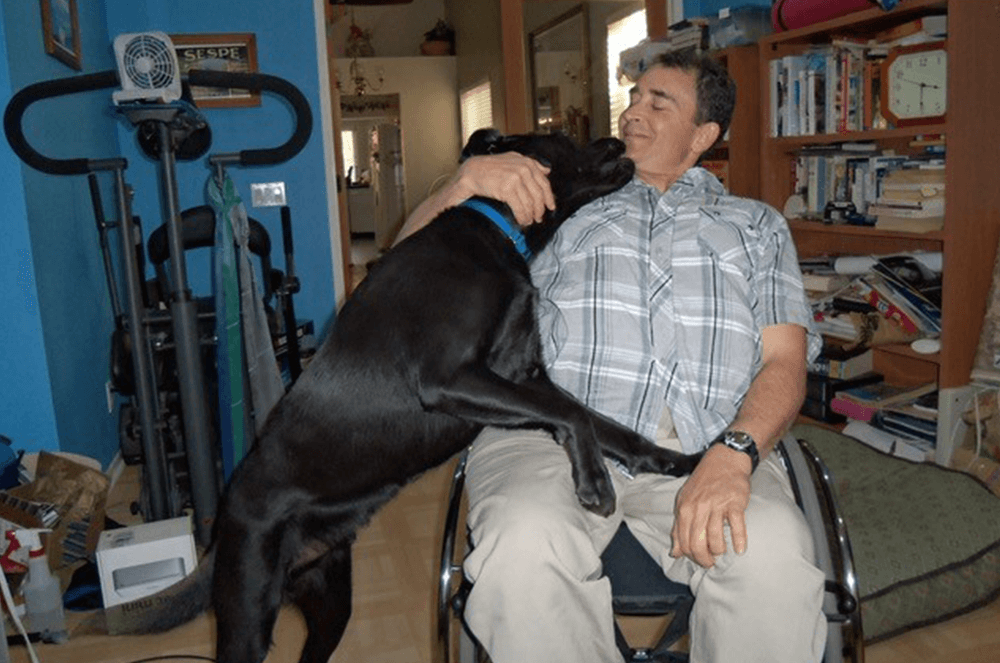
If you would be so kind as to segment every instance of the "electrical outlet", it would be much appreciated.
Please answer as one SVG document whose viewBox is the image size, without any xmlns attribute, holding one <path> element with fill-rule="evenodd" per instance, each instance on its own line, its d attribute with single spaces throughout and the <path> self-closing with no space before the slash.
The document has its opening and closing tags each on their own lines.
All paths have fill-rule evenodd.
<svg viewBox="0 0 1000 663">
<path fill-rule="evenodd" d="M 107 402 L 108 412 L 109 414 L 113 413 L 115 402 L 112 386 L 111 380 L 107 380 L 105 385 Z"/>
<path fill-rule="evenodd" d="M 286 205 L 285 182 L 271 182 L 269 183 L 251 183 L 251 199 L 253 207 L 280 206 Z"/>
</svg>

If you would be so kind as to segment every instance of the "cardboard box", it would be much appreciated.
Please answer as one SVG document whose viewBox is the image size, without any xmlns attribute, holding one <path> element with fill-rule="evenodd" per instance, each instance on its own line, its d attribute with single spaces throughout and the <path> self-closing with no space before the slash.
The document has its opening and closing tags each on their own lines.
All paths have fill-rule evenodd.
<svg viewBox="0 0 1000 663">
<path fill-rule="evenodd" d="M 96 551 L 96 556 L 105 610 L 155 593 L 175 583 L 193 571 L 197 564 L 197 556 L 190 518 L 181 517 L 104 531 L 100 535 Z M 109 630 L 111 626 L 111 613 L 108 611 Z"/>
</svg>

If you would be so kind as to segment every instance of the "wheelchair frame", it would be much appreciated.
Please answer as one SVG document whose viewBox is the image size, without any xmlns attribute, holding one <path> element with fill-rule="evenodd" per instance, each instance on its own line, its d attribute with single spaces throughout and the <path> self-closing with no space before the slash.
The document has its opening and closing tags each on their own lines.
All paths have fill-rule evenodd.
<svg viewBox="0 0 1000 663">
<path fill-rule="evenodd" d="M 846 524 L 840 514 L 834 490 L 832 473 L 806 442 L 787 435 L 775 448 L 789 474 L 797 503 L 804 513 L 816 544 L 816 564 L 826 574 L 824 609 L 829 627 L 823 663 L 864 663 L 863 638 L 858 587 Z M 462 617 L 471 582 L 463 576 L 462 559 L 456 560 L 457 531 L 462 511 L 467 450 L 460 457 L 453 473 L 442 541 L 438 581 L 436 637 L 432 659 L 439 663 L 479 663 L 490 660 L 464 625 Z M 676 629 L 677 615 L 655 648 L 632 649 L 625 641 L 616 622 L 616 638 L 627 663 L 646 661 L 686 661 L 687 655 L 665 651 L 687 628 Z M 655 613 L 644 609 L 640 614 L 667 614 L 670 609 Z M 616 607 L 616 614 L 637 613 Z M 452 656 L 456 637 L 458 641 L 457 659 Z M 680 619 L 686 621 L 686 612 Z M 613 579 L 612 590 L 616 593 Z"/>
</svg>

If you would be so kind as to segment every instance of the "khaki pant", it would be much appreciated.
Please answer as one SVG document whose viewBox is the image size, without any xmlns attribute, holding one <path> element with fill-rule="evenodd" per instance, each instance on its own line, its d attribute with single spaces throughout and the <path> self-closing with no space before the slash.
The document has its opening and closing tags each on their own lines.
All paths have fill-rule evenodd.
<svg viewBox="0 0 1000 663">
<path fill-rule="evenodd" d="M 631 481 L 612 468 L 617 499 L 616 513 L 605 519 L 583 509 L 576 500 L 567 454 L 545 432 L 486 429 L 472 446 L 467 469 L 470 526 L 474 547 L 464 563 L 465 574 L 475 583 L 464 614 L 470 627 L 496 663 L 609 663 L 623 660 L 615 645 L 610 583 L 602 577 L 600 555 L 624 519 L 643 546 L 658 560 L 671 580 L 689 584 L 696 599 L 690 622 L 691 663 L 801 663 L 822 661 L 827 628 L 822 609 L 824 575 L 814 566 L 812 537 L 790 489 L 789 479 L 774 454 L 764 460 L 753 475 L 750 505 L 747 511 L 748 549 L 742 557 L 729 550 L 709 571 L 688 560 L 669 557 L 675 495 L 685 480 L 643 473 Z"/>
</svg>

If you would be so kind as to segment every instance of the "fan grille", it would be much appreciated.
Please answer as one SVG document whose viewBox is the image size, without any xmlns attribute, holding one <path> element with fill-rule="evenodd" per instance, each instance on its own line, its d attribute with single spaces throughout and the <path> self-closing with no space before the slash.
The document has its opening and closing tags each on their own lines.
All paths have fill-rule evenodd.
<svg viewBox="0 0 1000 663">
<path fill-rule="evenodd" d="M 123 64 L 130 81 L 137 87 L 144 89 L 155 89 L 169 86 L 176 76 L 174 58 L 168 47 L 164 42 L 149 35 L 141 34 L 129 41 L 126 45 L 122 55 Z"/>
</svg>

